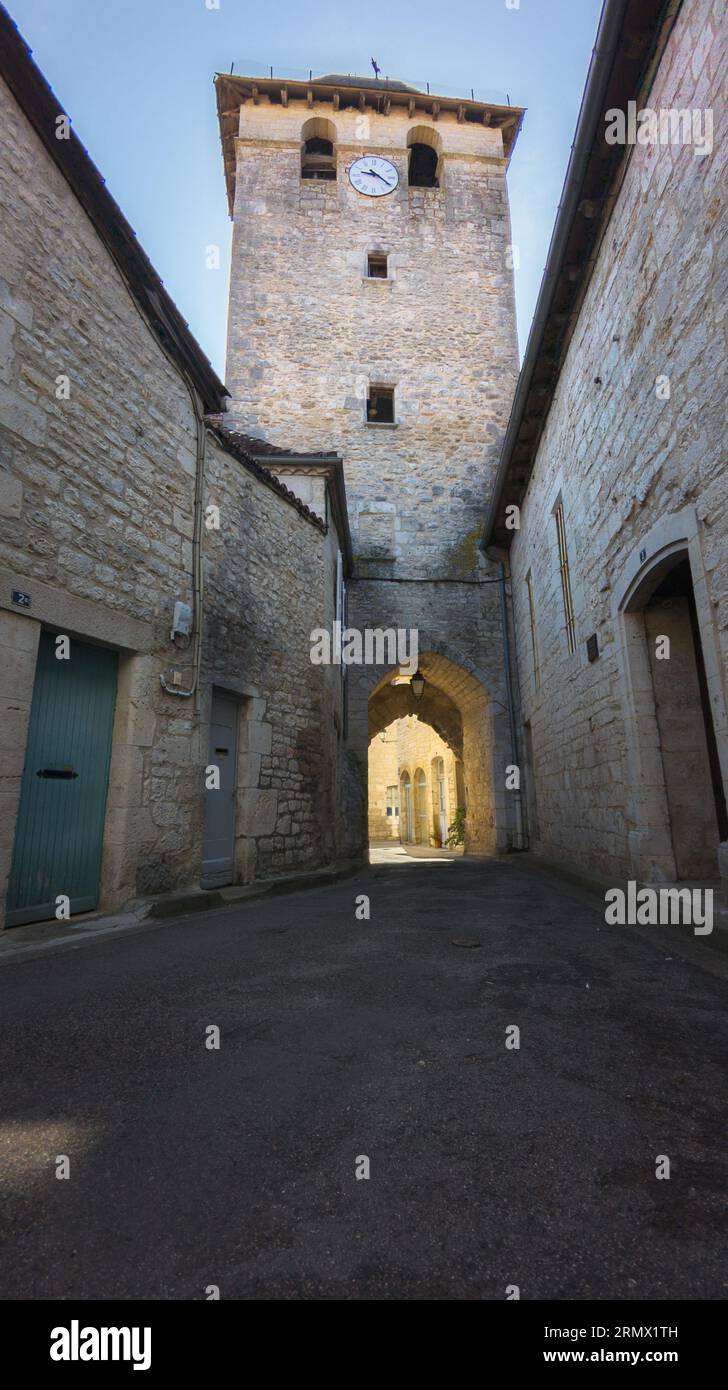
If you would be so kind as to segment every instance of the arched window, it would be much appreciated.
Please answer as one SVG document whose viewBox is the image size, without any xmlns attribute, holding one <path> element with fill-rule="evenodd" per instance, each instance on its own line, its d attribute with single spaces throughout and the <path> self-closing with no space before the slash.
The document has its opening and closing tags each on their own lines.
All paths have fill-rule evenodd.
<svg viewBox="0 0 728 1390">
<path fill-rule="evenodd" d="M 438 188 L 440 181 L 441 139 L 435 130 L 426 126 L 419 126 L 411 129 L 408 136 L 409 158 L 408 182 L 410 187 L 419 187 Z"/>
<path fill-rule="evenodd" d="M 305 122 L 302 130 L 301 167 L 301 178 L 312 179 L 332 181 L 336 179 L 336 130 L 332 122 L 318 117 Z"/>
<path fill-rule="evenodd" d="M 414 827 L 411 780 L 408 771 L 403 771 L 400 779 L 401 787 L 400 810 L 400 839 L 406 843 L 414 841 Z"/>
<path fill-rule="evenodd" d="M 427 780 L 423 768 L 418 768 L 414 774 L 415 832 L 414 837 L 417 843 L 429 845 L 429 819 L 427 799 Z"/>
<path fill-rule="evenodd" d="M 422 187 L 435 188 L 440 185 L 436 174 L 438 158 L 436 153 L 432 148 L 422 144 L 416 143 L 410 147 L 409 168 L 409 186 L 414 187 Z"/>
<path fill-rule="evenodd" d="M 436 757 L 432 762 L 432 777 L 434 810 L 436 834 L 441 846 L 445 845 L 448 831 L 447 808 L 447 788 L 444 761 L 442 757 Z"/>
</svg>

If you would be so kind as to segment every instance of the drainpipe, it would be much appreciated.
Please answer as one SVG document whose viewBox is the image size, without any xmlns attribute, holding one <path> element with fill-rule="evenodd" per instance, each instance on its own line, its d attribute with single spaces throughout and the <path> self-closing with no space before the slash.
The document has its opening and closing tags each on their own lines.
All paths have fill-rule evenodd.
<svg viewBox="0 0 728 1390">
<path fill-rule="evenodd" d="M 499 588 L 507 702 L 510 731 L 511 751 L 511 764 L 520 768 L 518 753 L 515 710 L 513 695 L 511 657 L 506 595 L 505 567 L 502 558 L 499 562 Z M 519 787 L 514 789 L 516 826 L 514 849 L 519 850 L 526 849 L 526 839 L 524 831 L 523 801 L 519 774 Z"/>
<path fill-rule="evenodd" d="M 160 683 L 165 693 L 182 698 L 191 698 L 197 690 L 201 665 L 203 600 L 202 543 L 204 487 L 207 427 L 194 385 L 185 373 L 181 373 L 190 396 L 196 423 L 196 464 L 193 525 L 193 667 L 191 686 L 187 689 L 181 689 L 169 683 L 164 674 L 160 674 Z"/>
<path fill-rule="evenodd" d="M 181 698 L 191 698 L 198 688 L 201 662 L 203 615 L 203 586 L 202 551 L 203 509 L 207 427 L 202 407 L 194 383 L 187 373 L 172 356 L 166 344 L 155 334 L 155 340 L 173 369 L 183 381 L 190 397 L 196 425 L 196 464 L 193 512 L 193 554 L 192 558 L 193 606 L 193 669 L 191 686 L 185 690 L 168 683 L 164 674 L 160 674 L 160 683 L 165 693 Z M 149 320 L 140 307 L 125 274 L 124 281 L 130 302 L 142 321 L 149 328 Z"/>
<path fill-rule="evenodd" d="M 163 352 L 171 368 L 185 383 L 195 418 L 196 432 L 195 501 L 193 505 L 192 548 L 192 679 L 189 689 L 183 691 L 176 685 L 171 685 L 165 676 L 160 676 L 160 685 L 166 695 L 176 695 L 180 699 L 191 699 L 197 690 L 200 680 L 201 653 L 203 649 L 203 531 L 204 465 L 206 461 L 207 426 L 202 403 L 197 393 L 195 383 L 169 351 L 167 344 L 154 329 L 153 323 L 140 306 L 138 298 L 134 295 L 124 268 L 119 265 L 129 301 Z M 161 313 L 157 292 L 147 288 L 146 293 L 157 315 Z M 220 402 L 221 410 L 227 410 L 225 399 Z"/>
</svg>

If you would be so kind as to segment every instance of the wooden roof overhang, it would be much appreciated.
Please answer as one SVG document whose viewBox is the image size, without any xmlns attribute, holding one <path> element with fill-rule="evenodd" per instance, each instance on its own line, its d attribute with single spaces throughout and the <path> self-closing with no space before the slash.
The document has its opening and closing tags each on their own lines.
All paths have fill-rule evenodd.
<svg viewBox="0 0 728 1390">
<path fill-rule="evenodd" d="M 445 113 L 454 114 L 457 120 L 480 124 L 501 130 L 505 160 L 509 161 L 525 115 L 525 109 L 426 93 L 395 83 L 378 85 L 368 80 L 358 83 L 355 79 L 299 81 L 282 78 L 260 78 L 218 73 L 215 82 L 224 167 L 231 217 L 234 203 L 236 163 L 235 142 L 238 135 L 240 106 L 248 102 L 258 105 L 263 97 L 272 104 L 286 107 L 291 102 L 299 102 L 311 108 L 315 103 L 329 103 L 334 112 L 352 107 L 386 116 L 393 112 L 406 110 L 410 119 L 427 116 L 435 122 Z"/>
<path fill-rule="evenodd" d="M 67 114 L 31 57 L 31 52 L 5 8 L 0 4 L 0 75 L 88 217 L 127 284 L 143 316 L 164 350 L 192 382 L 206 410 L 220 410 L 228 393 L 204 353 L 140 244 L 134 232 L 72 127 L 68 139 L 56 139 L 57 121 Z"/>
<path fill-rule="evenodd" d="M 628 100 L 643 99 L 648 92 L 682 0 L 606 0 L 600 29 L 612 18 L 608 52 L 595 48 L 531 331 L 516 391 L 481 544 L 482 548 L 508 549 L 515 531 L 506 526 L 507 507 L 523 503 L 562 368 L 606 230 L 626 172 L 631 147 L 606 143 L 606 112 L 614 107 L 626 111 Z"/>
</svg>

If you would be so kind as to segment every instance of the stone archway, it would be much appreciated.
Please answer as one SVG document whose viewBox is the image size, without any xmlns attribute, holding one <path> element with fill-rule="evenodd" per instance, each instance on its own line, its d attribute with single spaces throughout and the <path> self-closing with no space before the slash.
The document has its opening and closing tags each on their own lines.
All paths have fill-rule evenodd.
<svg viewBox="0 0 728 1390">
<path fill-rule="evenodd" d="M 399 668 L 349 668 L 349 756 L 350 790 L 356 794 L 350 828 L 352 839 L 359 830 L 355 853 L 363 854 L 367 841 L 367 745 L 397 720 L 415 717 L 435 731 L 454 756 L 456 768 L 449 800 L 453 814 L 457 805 L 466 807 L 465 852 L 486 855 L 509 848 L 504 768 L 507 761 L 507 711 L 491 698 L 480 672 L 462 655 L 433 642 L 429 649 L 419 654 L 419 669 L 426 682 L 421 700 L 416 701 L 408 681 L 402 680 Z"/>
<path fill-rule="evenodd" d="M 688 508 L 661 521 L 644 539 L 639 551 L 630 556 L 615 590 L 614 605 L 627 739 L 628 831 L 631 873 L 640 881 L 655 882 L 715 876 L 727 856 L 725 799 L 727 755 L 725 703 L 694 508 Z M 656 638 L 669 637 L 672 655 L 664 663 L 656 659 Z M 693 845 L 686 828 L 692 827 Z"/>
</svg>

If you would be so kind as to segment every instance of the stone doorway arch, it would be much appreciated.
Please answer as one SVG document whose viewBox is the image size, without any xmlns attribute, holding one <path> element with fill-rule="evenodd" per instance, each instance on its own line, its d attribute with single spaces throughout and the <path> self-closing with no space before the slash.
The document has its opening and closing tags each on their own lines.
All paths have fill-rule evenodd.
<svg viewBox="0 0 728 1390">
<path fill-rule="evenodd" d="M 726 877 L 728 827 L 725 808 L 728 785 L 728 726 L 723 678 L 709 600 L 695 509 L 691 506 L 660 521 L 628 558 L 613 594 L 626 734 L 626 781 L 629 791 L 627 814 L 630 872 L 637 880 L 649 883 L 716 877 L 721 869 Z M 656 660 L 657 638 L 669 637 L 670 658 Z M 707 857 L 700 848 L 709 845 Z"/>
<path fill-rule="evenodd" d="M 509 762 L 507 708 L 491 697 L 481 673 L 466 658 L 441 644 L 433 644 L 419 654 L 419 669 L 426 682 L 421 700 L 415 701 L 407 675 L 397 667 L 349 667 L 349 751 L 350 789 L 358 799 L 350 830 L 359 829 L 358 854 L 367 852 L 367 815 L 368 743 L 399 720 L 414 717 L 434 730 L 454 756 L 454 769 L 447 799 L 451 817 L 459 804 L 465 808 L 465 852 L 484 855 L 507 849 L 511 841 L 510 819 L 513 815 L 505 788 L 505 766 Z M 401 814 L 404 819 L 404 795 L 402 791 Z M 410 779 L 416 768 L 409 765 Z"/>
<path fill-rule="evenodd" d="M 419 766 L 415 771 L 414 777 L 415 843 L 423 845 L 429 845 L 430 835 L 427 777 L 423 768 Z"/>
</svg>

